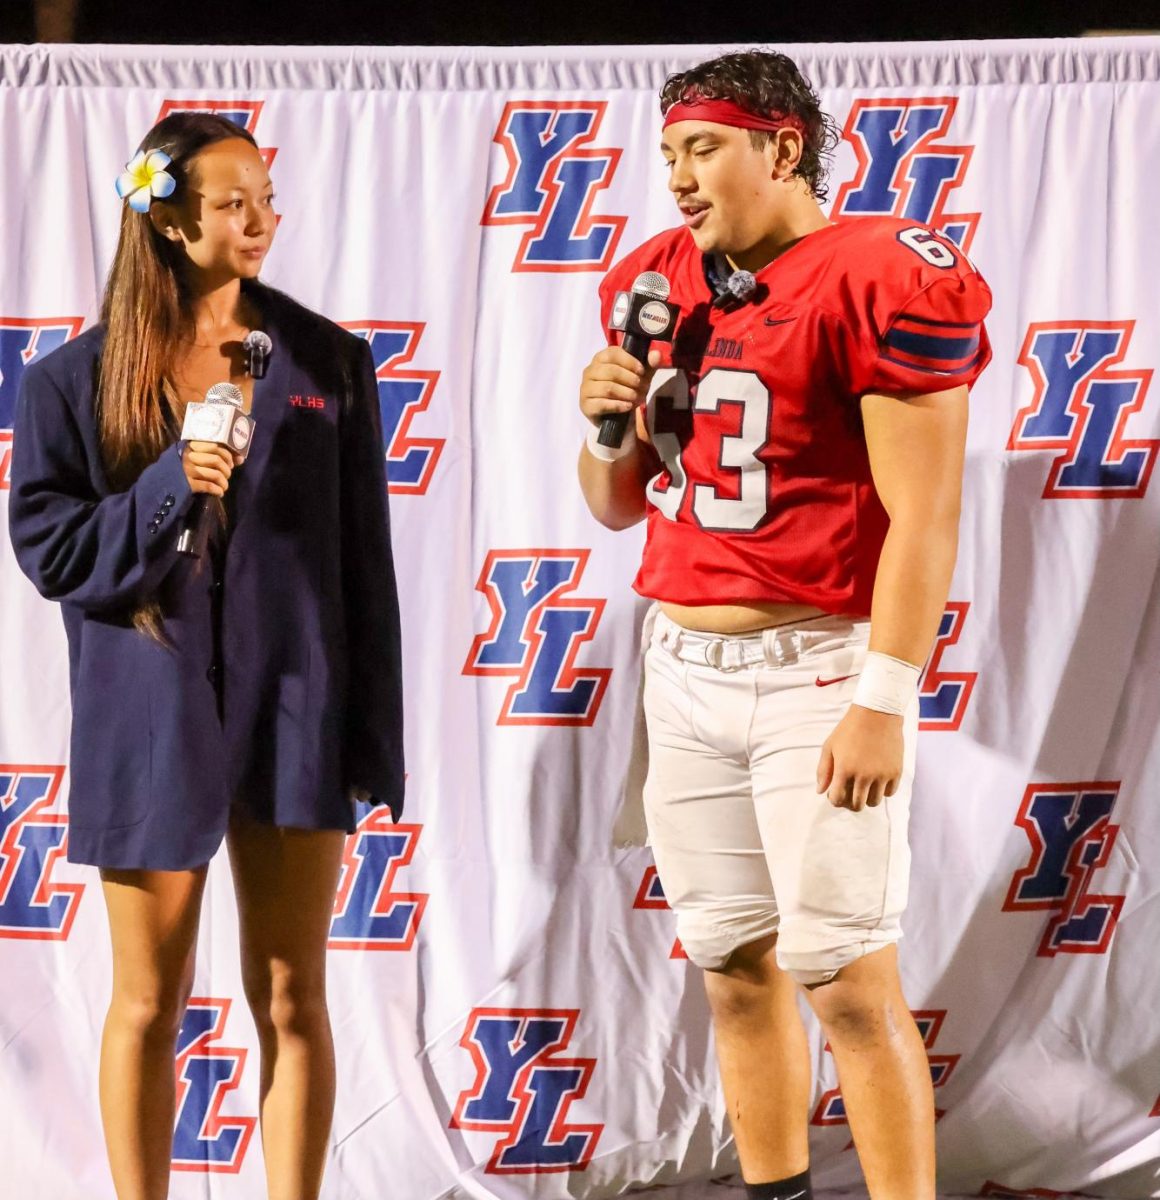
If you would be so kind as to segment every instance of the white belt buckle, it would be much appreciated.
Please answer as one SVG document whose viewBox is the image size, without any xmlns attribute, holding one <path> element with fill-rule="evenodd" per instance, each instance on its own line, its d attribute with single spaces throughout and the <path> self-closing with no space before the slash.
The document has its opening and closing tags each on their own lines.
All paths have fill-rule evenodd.
<svg viewBox="0 0 1160 1200">
<path fill-rule="evenodd" d="M 674 657 L 679 658 L 682 642 L 682 631 L 673 624 L 662 631 L 660 639 L 661 647 Z"/>
<path fill-rule="evenodd" d="M 745 666 L 745 655 L 743 642 L 735 639 L 714 639 L 707 644 L 704 651 L 706 663 L 718 670 L 728 673 L 736 672 Z"/>
<path fill-rule="evenodd" d="M 779 669 L 797 662 L 801 653 L 801 639 L 796 629 L 774 626 L 763 631 L 762 640 L 763 656 L 767 665 Z"/>
</svg>

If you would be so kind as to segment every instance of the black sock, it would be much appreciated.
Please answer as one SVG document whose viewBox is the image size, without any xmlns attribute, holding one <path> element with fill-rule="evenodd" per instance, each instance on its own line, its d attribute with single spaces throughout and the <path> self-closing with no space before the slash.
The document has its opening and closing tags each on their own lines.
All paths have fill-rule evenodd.
<svg viewBox="0 0 1160 1200">
<path fill-rule="evenodd" d="M 745 1183 L 747 1200 L 814 1200 L 810 1180 L 810 1173 L 808 1169 L 804 1172 L 787 1179 L 763 1183 Z"/>
</svg>

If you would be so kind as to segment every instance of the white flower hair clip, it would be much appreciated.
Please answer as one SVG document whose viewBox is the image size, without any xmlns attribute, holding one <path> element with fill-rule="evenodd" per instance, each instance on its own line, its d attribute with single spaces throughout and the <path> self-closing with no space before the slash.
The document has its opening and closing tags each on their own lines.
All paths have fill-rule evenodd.
<svg viewBox="0 0 1160 1200">
<path fill-rule="evenodd" d="M 173 160 L 162 150 L 141 151 L 136 154 L 116 181 L 117 194 L 123 199 L 127 199 L 131 208 L 138 213 L 147 213 L 152 199 L 169 197 L 176 188 L 176 181 L 165 169 Z"/>
</svg>

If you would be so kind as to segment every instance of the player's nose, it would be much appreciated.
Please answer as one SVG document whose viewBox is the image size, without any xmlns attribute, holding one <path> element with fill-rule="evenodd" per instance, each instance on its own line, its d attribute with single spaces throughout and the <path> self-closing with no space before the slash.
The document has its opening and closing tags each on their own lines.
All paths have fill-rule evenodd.
<svg viewBox="0 0 1160 1200">
<path fill-rule="evenodd" d="M 670 191 L 678 197 L 695 189 L 696 183 L 691 171 L 687 165 L 682 165 L 679 159 L 674 163 L 669 175 L 668 186 Z"/>
</svg>

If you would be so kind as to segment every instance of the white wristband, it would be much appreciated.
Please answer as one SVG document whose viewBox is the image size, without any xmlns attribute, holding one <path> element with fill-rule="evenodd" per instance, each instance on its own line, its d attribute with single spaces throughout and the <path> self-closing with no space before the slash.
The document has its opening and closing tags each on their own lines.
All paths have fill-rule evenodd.
<svg viewBox="0 0 1160 1200">
<path fill-rule="evenodd" d="M 915 694 L 921 668 L 910 663 L 881 653 L 869 651 L 856 686 L 853 703 L 872 710 L 898 716 L 904 715 Z"/>
<path fill-rule="evenodd" d="M 625 430 L 621 443 L 619 447 L 610 447 L 598 443 L 599 425 L 591 425 L 587 435 L 586 444 L 589 452 L 593 457 L 606 462 L 613 462 L 625 456 L 634 450 L 636 441 L 634 414 L 630 414 L 630 420 Z"/>
</svg>

